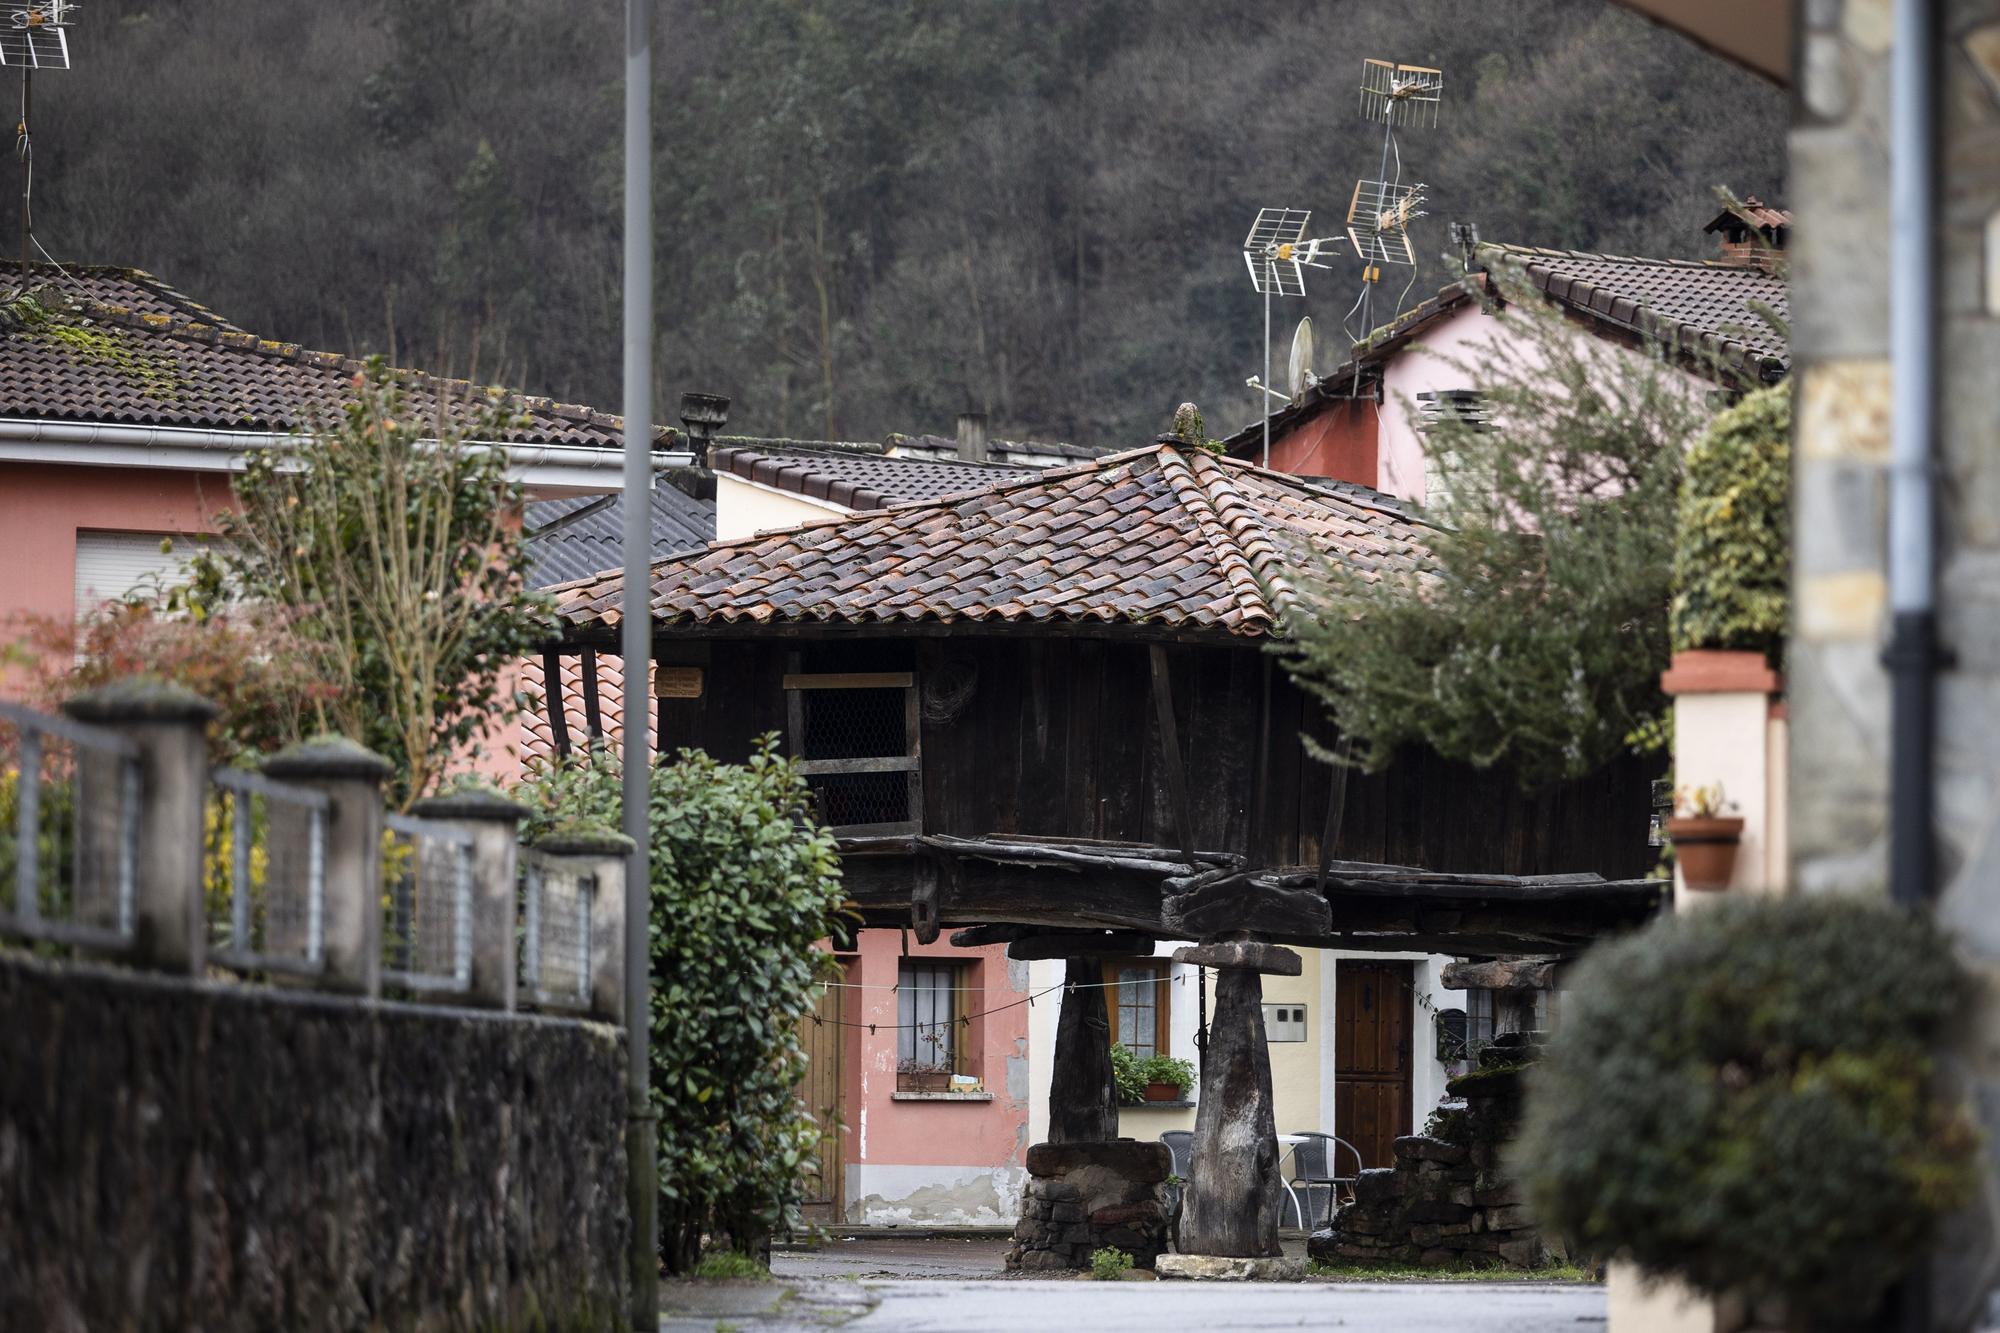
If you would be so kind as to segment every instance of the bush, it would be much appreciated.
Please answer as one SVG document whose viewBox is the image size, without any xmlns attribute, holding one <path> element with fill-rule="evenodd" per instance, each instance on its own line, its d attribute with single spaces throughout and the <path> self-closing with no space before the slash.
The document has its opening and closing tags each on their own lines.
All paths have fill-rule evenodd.
<svg viewBox="0 0 2000 1333">
<path fill-rule="evenodd" d="M 1780 385 L 1754 392 L 1716 418 L 1689 452 L 1681 491 L 1675 553 L 1672 637 L 1675 651 L 1694 649 L 1779 651 L 1787 634 L 1791 543 L 1789 497 L 1791 411 L 1789 386 Z"/>
<path fill-rule="evenodd" d="M 1195 1083 L 1195 1070 L 1192 1062 L 1163 1055 L 1155 1055 L 1140 1063 L 1137 1070 L 1142 1084 L 1159 1083 L 1173 1084 L 1184 1096 Z"/>
<path fill-rule="evenodd" d="M 1111 1060 L 1115 1089 L 1119 1101 L 1124 1104 L 1135 1104 L 1143 1101 L 1147 1081 L 1140 1072 L 1141 1063 L 1130 1049 L 1119 1043 L 1114 1043 L 1111 1048 Z"/>
<path fill-rule="evenodd" d="M 1104 1281 L 1116 1281 L 1134 1266 L 1132 1257 L 1121 1249 L 1106 1247 L 1094 1251 L 1091 1257 L 1091 1275 L 1093 1280 Z"/>
<path fill-rule="evenodd" d="M 719 1249 L 760 1255 L 773 1234 L 798 1226 L 802 1176 L 829 1127 L 817 1124 L 794 1093 L 804 1067 L 796 1026 L 815 1010 L 817 969 L 827 956 L 813 946 L 837 927 L 841 892 L 833 837 L 808 818 L 809 788 L 767 735 L 745 765 L 724 765 L 699 752 L 683 751 L 651 773 L 650 820 L 653 970 L 652 1098 L 659 1116 L 660 1234 L 664 1262 L 673 1273 L 694 1269 L 705 1233 Z M 586 818 L 618 826 L 618 764 L 606 750 L 531 776 L 517 794 L 542 812 L 542 823 Z"/>
<path fill-rule="evenodd" d="M 1579 967 L 1563 1025 L 1533 1073 L 1523 1134 L 1514 1151 L 1539 1220 L 1599 1254 L 1624 1254 L 1652 1273 L 1676 1275 L 1704 1293 L 1786 1297 L 1797 1313 L 1868 1310 L 1924 1250 L 1940 1218 L 1967 1200 L 1976 1140 L 1963 1111 L 1932 1099 L 1930 1047 L 1968 987 L 1944 940 L 1925 919 L 1853 899 L 1735 900 L 1660 921 L 1635 937 L 1598 946 Z"/>
</svg>

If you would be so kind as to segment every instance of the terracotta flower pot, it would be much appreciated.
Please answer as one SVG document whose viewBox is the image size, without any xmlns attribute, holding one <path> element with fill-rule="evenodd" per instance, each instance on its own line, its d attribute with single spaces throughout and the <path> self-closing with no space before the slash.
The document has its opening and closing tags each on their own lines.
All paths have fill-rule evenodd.
<svg viewBox="0 0 2000 1333">
<path fill-rule="evenodd" d="M 1739 817 L 1673 817 L 1668 820 L 1667 830 L 1687 887 L 1694 890 L 1711 891 L 1726 889 L 1731 880 L 1744 820 Z"/>
<path fill-rule="evenodd" d="M 1185 1099 L 1185 1094 L 1176 1084 L 1164 1082 L 1149 1082 L 1145 1089 L 1144 1100 L 1148 1102 L 1177 1102 Z"/>
</svg>

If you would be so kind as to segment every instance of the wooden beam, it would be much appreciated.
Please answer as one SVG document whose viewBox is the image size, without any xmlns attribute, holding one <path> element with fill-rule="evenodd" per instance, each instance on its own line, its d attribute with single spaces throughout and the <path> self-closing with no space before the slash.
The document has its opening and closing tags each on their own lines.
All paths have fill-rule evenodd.
<svg viewBox="0 0 2000 1333">
<path fill-rule="evenodd" d="M 1037 933 L 1010 942 L 1006 953 L 1009 959 L 1021 961 L 1128 955 L 1150 955 L 1155 944 L 1154 936 L 1138 932 L 1115 931 L 1079 933 Z"/>
<path fill-rule="evenodd" d="M 1183 754 L 1180 746 L 1172 694 L 1170 666 L 1164 645 L 1156 643 L 1149 645 L 1151 686 L 1159 727 L 1162 751 L 1179 844 L 1186 860 L 1190 865 L 1195 864 L 1193 818 Z"/>
<path fill-rule="evenodd" d="M 586 649 L 581 655 L 581 662 L 585 715 L 588 737 L 593 746 L 604 737 L 600 703 L 597 652 L 593 649 Z"/>
<path fill-rule="evenodd" d="M 546 702 L 553 746 L 558 759 L 569 758 L 571 748 L 567 719 L 563 699 L 560 655 L 551 648 L 543 654 L 543 668 Z"/>
</svg>

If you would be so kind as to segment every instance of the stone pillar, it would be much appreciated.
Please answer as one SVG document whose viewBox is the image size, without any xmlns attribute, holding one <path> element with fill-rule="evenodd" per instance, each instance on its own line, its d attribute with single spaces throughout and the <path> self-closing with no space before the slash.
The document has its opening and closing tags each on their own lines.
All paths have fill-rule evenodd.
<svg viewBox="0 0 2000 1333">
<path fill-rule="evenodd" d="M 1051 1075 L 1049 1143 L 1103 1142 L 1118 1138 L 1118 1106 L 1110 1058 L 1110 1034 L 1101 961 L 1093 956 L 1072 956 L 1065 959 L 1065 981 Z"/>
<path fill-rule="evenodd" d="M 473 837 L 472 953 L 469 998 L 473 1003 L 511 1011 L 516 1003 L 519 822 L 534 812 L 528 807 L 491 790 L 475 788 L 421 799 L 413 807 L 413 815 L 458 826 Z"/>
<path fill-rule="evenodd" d="M 578 875 L 590 877 L 594 885 L 590 919 L 590 1013 L 611 1024 L 625 1022 L 625 890 L 626 874 L 634 844 L 621 833 L 598 827 L 571 827 L 543 836 L 532 845 L 537 854 L 573 861 Z"/>
<path fill-rule="evenodd" d="M 343 737 L 322 736 L 288 748 L 263 764 L 267 777 L 324 791 L 330 804 L 324 859 L 324 986 L 373 997 L 380 994 L 382 935 L 382 846 L 385 823 L 380 786 L 393 770 L 388 760 Z"/>
<path fill-rule="evenodd" d="M 1270 1061 L 1262 1013 L 1261 973 L 1301 976 L 1303 963 L 1296 952 L 1260 942 L 1233 940 L 1176 950 L 1174 961 L 1219 970 L 1205 1055 L 1190 1174 L 1184 1193 L 1177 1243 L 1183 1257 L 1283 1261 L 1278 1236 L 1282 1199 L 1279 1149 L 1276 1139 Z M 1161 1275 L 1207 1276 L 1201 1265 L 1169 1265 L 1162 1260 Z"/>
<path fill-rule="evenodd" d="M 202 864 L 204 813 L 209 771 L 205 729 L 217 710 L 213 704 L 183 687 L 152 679 L 134 678 L 109 684 L 71 699 L 63 707 L 71 718 L 126 735 L 138 748 L 139 794 L 134 882 L 135 961 L 167 971 L 199 975 L 205 967 L 207 933 Z M 84 851 L 83 860 L 115 876 L 118 872 L 124 795 L 120 795 L 114 819 L 86 821 L 103 835 Z M 120 790 L 106 782 L 108 766 L 86 761 L 84 799 L 102 799 Z"/>
</svg>

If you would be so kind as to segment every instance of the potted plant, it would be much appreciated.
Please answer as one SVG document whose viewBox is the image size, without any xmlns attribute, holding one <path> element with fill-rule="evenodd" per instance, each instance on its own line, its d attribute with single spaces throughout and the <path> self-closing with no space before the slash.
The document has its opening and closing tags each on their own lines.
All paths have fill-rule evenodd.
<svg viewBox="0 0 2000 1333">
<path fill-rule="evenodd" d="M 949 1091 L 950 1070 L 922 1063 L 914 1059 L 906 1059 L 898 1062 L 897 1091 L 909 1093 L 942 1093 Z"/>
<path fill-rule="evenodd" d="M 1139 1063 L 1137 1072 L 1145 1084 L 1143 1097 L 1146 1102 L 1184 1102 L 1196 1078 L 1191 1062 L 1162 1055 L 1156 1055 Z"/>
<path fill-rule="evenodd" d="M 1744 819 L 1726 813 L 1736 807 L 1727 802 L 1720 782 L 1707 786 L 1678 789 L 1675 794 L 1675 813 L 1668 821 L 1668 833 L 1687 888 L 1706 891 L 1726 889 L 1731 881 Z"/>
</svg>

